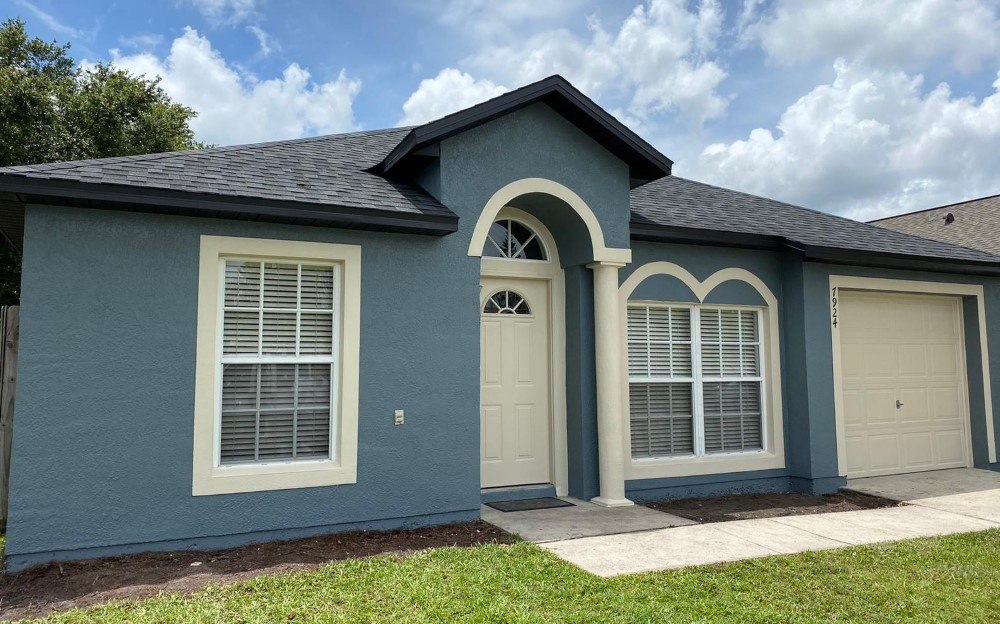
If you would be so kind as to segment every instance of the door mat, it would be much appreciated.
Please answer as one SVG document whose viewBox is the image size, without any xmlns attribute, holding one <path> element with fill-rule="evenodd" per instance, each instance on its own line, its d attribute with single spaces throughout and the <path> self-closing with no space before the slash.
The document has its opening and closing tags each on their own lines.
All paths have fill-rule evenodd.
<svg viewBox="0 0 1000 624">
<path fill-rule="evenodd" d="M 542 498 L 501 501 L 486 503 L 488 506 L 503 512 L 509 512 L 535 510 L 573 506 L 575 504 L 553 497 Z"/>
</svg>

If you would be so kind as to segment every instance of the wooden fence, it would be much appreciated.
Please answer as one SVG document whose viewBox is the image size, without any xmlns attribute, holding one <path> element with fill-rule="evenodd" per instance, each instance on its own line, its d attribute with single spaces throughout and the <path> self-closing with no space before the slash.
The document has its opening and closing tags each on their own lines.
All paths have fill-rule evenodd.
<svg viewBox="0 0 1000 624">
<path fill-rule="evenodd" d="M 0 532 L 6 532 L 8 504 L 8 487 L 10 471 L 10 464 L 17 372 L 17 359 L 19 335 L 19 306 L 5 306 L 0 309 L 0 344 L 3 348 L 0 352 Z"/>
</svg>

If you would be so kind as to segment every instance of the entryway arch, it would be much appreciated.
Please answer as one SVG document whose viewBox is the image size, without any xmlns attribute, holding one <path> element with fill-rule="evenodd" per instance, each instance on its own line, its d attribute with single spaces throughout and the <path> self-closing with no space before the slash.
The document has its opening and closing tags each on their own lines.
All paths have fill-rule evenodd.
<svg viewBox="0 0 1000 624">
<path fill-rule="evenodd" d="M 592 209 L 574 192 L 562 184 L 543 178 L 526 178 L 508 184 L 494 193 L 477 219 L 468 250 L 470 256 L 481 257 L 481 279 L 485 282 L 494 278 L 546 280 L 550 285 L 549 351 L 551 414 L 551 475 L 558 494 L 568 493 L 568 467 L 566 429 L 566 408 L 565 275 L 559 260 L 556 239 L 535 213 L 558 223 L 561 240 L 572 247 L 570 266 L 593 270 L 593 300 L 596 405 L 600 494 L 592 499 L 595 503 L 607 506 L 632 505 L 625 497 L 620 375 L 622 369 L 619 330 L 622 322 L 618 308 L 618 270 L 631 260 L 631 250 L 626 248 L 607 248 L 601 225 Z M 491 228 L 506 215 L 514 215 L 545 238 L 546 248 L 552 251 L 545 262 L 484 255 Z M 481 388 L 481 418 L 497 417 L 496 407 L 484 399 Z M 481 361 L 481 381 L 486 367 L 488 363 Z M 489 352 L 481 341 L 481 355 Z M 484 405 L 495 411 L 485 415 Z M 580 232 L 567 236 L 567 229 Z M 490 281 L 488 286 L 497 287 L 498 283 Z M 581 246 L 586 239 L 587 249 Z"/>
</svg>

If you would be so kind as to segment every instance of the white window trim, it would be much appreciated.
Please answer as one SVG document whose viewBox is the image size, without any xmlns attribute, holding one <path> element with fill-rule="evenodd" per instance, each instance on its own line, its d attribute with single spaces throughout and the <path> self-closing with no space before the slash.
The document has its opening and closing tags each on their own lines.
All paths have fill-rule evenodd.
<svg viewBox="0 0 1000 624">
<path fill-rule="evenodd" d="M 784 436 L 779 335 L 779 311 L 776 297 L 761 279 L 745 269 L 733 267 L 719 270 L 701 282 L 681 266 L 671 262 L 655 261 L 638 267 L 621 285 L 619 290 L 622 340 L 622 411 L 624 423 L 623 439 L 626 480 L 652 479 L 742 472 L 785 468 Z M 680 456 L 661 458 L 631 458 L 627 353 L 627 306 L 631 303 L 641 304 L 654 303 L 676 306 L 700 305 L 716 287 L 728 281 L 742 281 L 754 288 L 764 299 L 766 306 L 760 309 L 762 316 L 760 325 L 762 349 L 760 354 L 763 364 L 762 371 L 767 380 L 762 397 L 764 451 L 750 451 L 693 456 Z M 677 278 L 695 294 L 698 302 L 667 302 L 631 301 L 630 296 L 643 281 L 655 275 L 669 275 Z M 720 308 L 728 306 L 718 304 L 704 304 L 709 307 Z"/>
<path fill-rule="evenodd" d="M 337 485 L 355 483 L 357 470 L 358 387 L 360 332 L 361 247 L 353 245 L 232 237 L 202 236 L 200 240 L 192 492 L 194 496 Z M 341 284 L 339 343 L 333 382 L 336 389 L 330 399 L 337 402 L 335 413 L 339 418 L 331 430 L 332 459 L 303 460 L 219 466 L 218 435 L 220 422 L 221 376 L 218 363 L 224 281 L 220 267 L 223 259 L 233 256 L 248 259 L 332 263 L 340 266 Z"/>
</svg>

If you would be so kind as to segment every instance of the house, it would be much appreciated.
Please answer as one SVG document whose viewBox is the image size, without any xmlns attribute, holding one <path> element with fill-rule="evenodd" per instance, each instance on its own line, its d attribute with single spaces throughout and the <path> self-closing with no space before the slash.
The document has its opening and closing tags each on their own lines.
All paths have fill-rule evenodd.
<svg viewBox="0 0 1000 624">
<path fill-rule="evenodd" d="M 880 219 L 871 221 L 871 224 L 923 237 L 981 250 L 993 254 L 1000 254 L 1000 194 Z"/>
<path fill-rule="evenodd" d="M 990 379 L 1000 361 L 1000 325 L 986 321 L 1000 314 L 1000 257 L 672 176 L 671 161 L 557 75 L 422 126 L 176 153 L 0 169 L 7 235 L 23 248 L 22 322 L 6 555 L 10 571 L 44 562 L 150 550 L 215 548 L 353 529 L 386 529 L 476 519 L 482 501 L 565 494 L 612 506 L 663 498 L 773 491 L 834 492 L 850 477 L 972 466 L 996 470 L 998 392 Z"/>
</svg>

